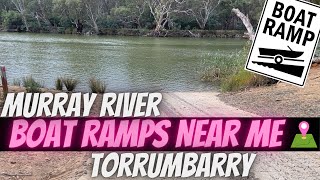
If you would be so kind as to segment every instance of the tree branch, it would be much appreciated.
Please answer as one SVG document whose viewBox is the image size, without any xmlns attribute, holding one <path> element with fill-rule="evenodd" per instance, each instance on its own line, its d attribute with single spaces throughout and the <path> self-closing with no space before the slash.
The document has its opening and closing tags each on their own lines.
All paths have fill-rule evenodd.
<svg viewBox="0 0 320 180">
<path fill-rule="evenodd" d="M 249 38 L 252 42 L 253 41 L 255 37 L 255 33 L 252 25 L 250 21 L 249 17 L 248 17 L 242 13 L 239 9 L 233 8 L 232 11 L 233 12 L 241 19 L 246 28 L 248 32 Z"/>
</svg>

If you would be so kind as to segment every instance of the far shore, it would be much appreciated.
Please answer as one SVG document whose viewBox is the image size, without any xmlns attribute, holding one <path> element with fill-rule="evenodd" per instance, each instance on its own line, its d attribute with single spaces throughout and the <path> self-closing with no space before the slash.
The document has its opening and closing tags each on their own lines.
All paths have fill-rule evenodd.
<svg viewBox="0 0 320 180">
<path fill-rule="evenodd" d="M 243 30 L 200 30 L 196 29 L 194 30 L 165 30 L 160 33 L 157 37 L 182 37 L 203 38 L 246 38 L 244 34 L 246 32 Z M 154 30 L 146 29 L 129 29 L 125 28 L 119 29 L 112 29 L 109 28 L 105 29 L 101 29 L 99 35 L 125 36 L 148 36 L 155 37 L 151 35 L 153 31 Z M 38 31 L 40 30 L 35 31 L 31 31 L 28 33 L 42 33 L 65 34 L 73 34 L 77 35 L 76 29 L 57 28 L 53 31 Z M 25 31 L 18 29 L 7 29 L 9 30 L 0 29 L 0 32 L 15 32 L 26 33 Z M 80 35 L 93 35 L 92 31 L 88 30 L 86 30 Z"/>
</svg>

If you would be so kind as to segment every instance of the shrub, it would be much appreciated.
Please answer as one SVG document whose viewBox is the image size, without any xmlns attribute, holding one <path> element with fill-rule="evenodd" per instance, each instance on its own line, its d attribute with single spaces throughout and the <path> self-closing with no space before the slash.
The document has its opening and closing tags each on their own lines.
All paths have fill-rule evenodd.
<svg viewBox="0 0 320 180">
<path fill-rule="evenodd" d="M 2 11 L 1 16 L 2 14 L 2 24 L 5 29 L 15 29 L 19 27 L 23 26 L 22 20 L 20 14 L 15 11 L 11 11 L 11 10 L 9 11 Z"/>
<path fill-rule="evenodd" d="M 244 69 L 249 51 L 250 47 L 249 42 L 243 49 L 243 50 L 237 53 L 226 56 L 215 56 L 213 61 L 213 65 L 205 68 L 204 69 L 201 74 L 201 80 L 209 82 L 217 82 L 220 84 L 222 91 L 235 91 L 240 90 L 251 87 L 264 86 L 274 84 L 278 81 L 246 71 Z"/>
<path fill-rule="evenodd" d="M 270 85 L 276 83 L 277 81 L 260 75 L 252 73 L 243 69 L 231 76 L 224 81 L 223 81 L 221 85 L 221 89 L 224 91 L 235 91 L 245 89 L 250 87 L 254 87 Z"/>
<path fill-rule="evenodd" d="M 199 72 L 201 81 L 207 82 L 211 82 L 220 83 L 231 74 L 233 74 L 238 71 L 239 67 L 241 67 L 242 63 L 243 63 L 241 58 L 240 57 L 240 53 L 233 53 L 229 55 L 221 55 L 220 53 L 212 56 L 210 59 L 211 62 L 209 66 L 204 62 L 202 70 Z"/>
<path fill-rule="evenodd" d="M 65 86 L 67 90 L 67 91 L 71 92 L 74 91 L 74 90 L 78 84 L 78 80 L 77 80 L 70 78 L 63 78 L 63 83 Z"/>
<path fill-rule="evenodd" d="M 41 89 L 43 86 L 42 87 L 41 83 L 35 81 L 32 76 L 28 76 L 28 77 L 23 78 L 23 86 L 27 89 L 25 90 L 29 93 L 38 93 L 42 92 Z"/>
<path fill-rule="evenodd" d="M 105 83 L 101 81 L 94 78 L 91 78 L 89 81 L 89 85 L 92 93 L 101 93 L 101 94 L 106 92 L 106 87 Z"/>
<path fill-rule="evenodd" d="M 61 78 L 57 78 L 55 82 L 55 86 L 56 90 L 62 91 L 63 89 L 63 79 Z"/>
</svg>

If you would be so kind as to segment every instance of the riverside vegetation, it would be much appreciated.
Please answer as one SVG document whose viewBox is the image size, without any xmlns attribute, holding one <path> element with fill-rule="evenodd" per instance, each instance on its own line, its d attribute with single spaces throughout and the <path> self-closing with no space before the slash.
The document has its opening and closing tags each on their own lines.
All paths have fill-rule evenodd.
<svg viewBox="0 0 320 180">
<path fill-rule="evenodd" d="M 3 30 L 16 31 L 37 32 L 74 33 L 99 34 L 145 35 L 162 36 L 167 35 L 168 30 L 175 31 L 180 36 L 192 35 L 196 37 L 205 32 L 196 30 L 244 30 L 242 23 L 236 16 L 231 13 L 232 8 L 236 7 L 251 17 L 253 24 L 257 24 L 264 0 L 107 0 L 7 0 L 1 0 L 0 9 L 0 23 Z M 196 33 L 189 32 L 195 29 Z"/>
<path fill-rule="evenodd" d="M 235 91 L 242 90 L 247 88 L 254 87 L 270 85 L 275 84 L 277 81 L 257 74 L 246 71 L 244 68 L 250 48 L 250 43 L 248 42 L 241 51 L 231 54 L 228 56 L 213 56 L 214 60 L 212 60 L 213 64 L 209 65 L 205 65 L 205 67 L 199 72 L 202 81 L 207 82 L 211 82 L 216 83 L 220 85 L 222 91 Z"/>
<path fill-rule="evenodd" d="M 241 21 L 231 12 L 233 8 L 239 9 L 244 15 L 249 17 L 252 24 L 257 26 L 265 0 L 1 0 L 0 7 L 0 22 L 2 29 L 13 31 L 42 32 L 77 33 L 100 34 L 108 34 L 121 29 L 127 29 L 124 34 L 145 34 L 148 30 L 152 30 L 151 35 L 160 36 L 168 34 L 162 32 L 168 30 L 228 30 L 245 29 Z M 320 0 L 306 0 L 319 4 Z M 186 31 L 192 35 L 198 36 L 198 34 L 194 34 Z M 138 29 L 143 31 L 129 31 Z"/>
<path fill-rule="evenodd" d="M 35 80 L 32 76 L 23 77 L 22 84 L 21 81 L 16 79 L 13 81 L 13 85 L 16 86 L 21 87 L 21 85 L 25 88 L 28 93 L 39 93 L 43 92 L 43 90 L 44 86 L 39 82 Z M 63 78 L 60 77 L 56 79 L 55 84 L 55 90 L 59 91 L 63 91 L 65 87 L 68 92 L 73 92 L 76 88 L 79 82 L 78 80 L 71 78 L 67 77 Z M 96 93 L 101 94 L 106 92 L 106 85 L 103 81 L 93 78 L 92 77 L 89 81 L 89 85 L 88 86 L 90 89 L 92 93 Z"/>
</svg>

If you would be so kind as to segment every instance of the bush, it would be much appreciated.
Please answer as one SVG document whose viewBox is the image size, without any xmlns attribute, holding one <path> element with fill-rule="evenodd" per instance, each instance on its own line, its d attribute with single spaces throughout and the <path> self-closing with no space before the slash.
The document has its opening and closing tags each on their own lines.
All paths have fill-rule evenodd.
<svg viewBox="0 0 320 180">
<path fill-rule="evenodd" d="M 250 47 L 249 42 L 243 49 L 243 50 L 235 54 L 232 54 L 228 56 L 219 57 L 215 56 L 213 61 L 214 65 L 204 68 L 201 74 L 201 80 L 208 82 L 216 82 L 220 84 L 222 91 L 236 91 L 251 87 L 264 86 L 274 84 L 278 81 L 244 70 L 244 69 L 249 51 Z"/>
<path fill-rule="evenodd" d="M 67 90 L 67 91 L 71 92 L 74 91 L 74 90 L 78 84 L 78 80 L 77 80 L 70 78 L 63 78 L 63 83 L 65 86 Z"/>
<path fill-rule="evenodd" d="M 42 92 L 41 89 L 43 86 L 42 87 L 41 83 L 34 81 L 36 80 L 31 77 L 33 76 L 30 76 L 23 78 L 23 86 L 27 89 L 25 90 L 29 93 L 38 93 Z"/>
<path fill-rule="evenodd" d="M 101 93 L 101 94 L 106 92 L 106 87 L 105 83 L 104 83 L 101 81 L 94 78 L 91 78 L 89 81 L 89 85 L 92 93 Z"/>
<path fill-rule="evenodd" d="M 243 61 L 241 57 L 240 53 L 233 53 L 229 55 L 220 55 L 223 53 L 221 53 L 214 55 L 210 55 L 212 56 L 210 60 L 211 62 L 209 66 L 204 61 L 202 70 L 199 72 L 201 81 L 207 82 L 211 82 L 220 83 L 225 79 L 232 74 L 236 73 L 243 64 Z"/>
<path fill-rule="evenodd" d="M 63 82 L 62 78 L 57 78 L 55 82 L 55 86 L 56 90 L 62 91 L 63 89 Z"/>
<path fill-rule="evenodd" d="M 2 20 L 2 24 L 5 29 L 16 29 L 22 26 L 23 26 L 22 20 L 20 14 L 18 12 L 14 11 L 3 11 L 1 14 Z"/>
<path fill-rule="evenodd" d="M 251 87 L 256 87 L 270 85 L 275 83 L 278 81 L 256 74 L 252 73 L 243 69 L 226 79 L 221 85 L 221 89 L 224 91 L 235 91 L 245 89 Z"/>
</svg>

